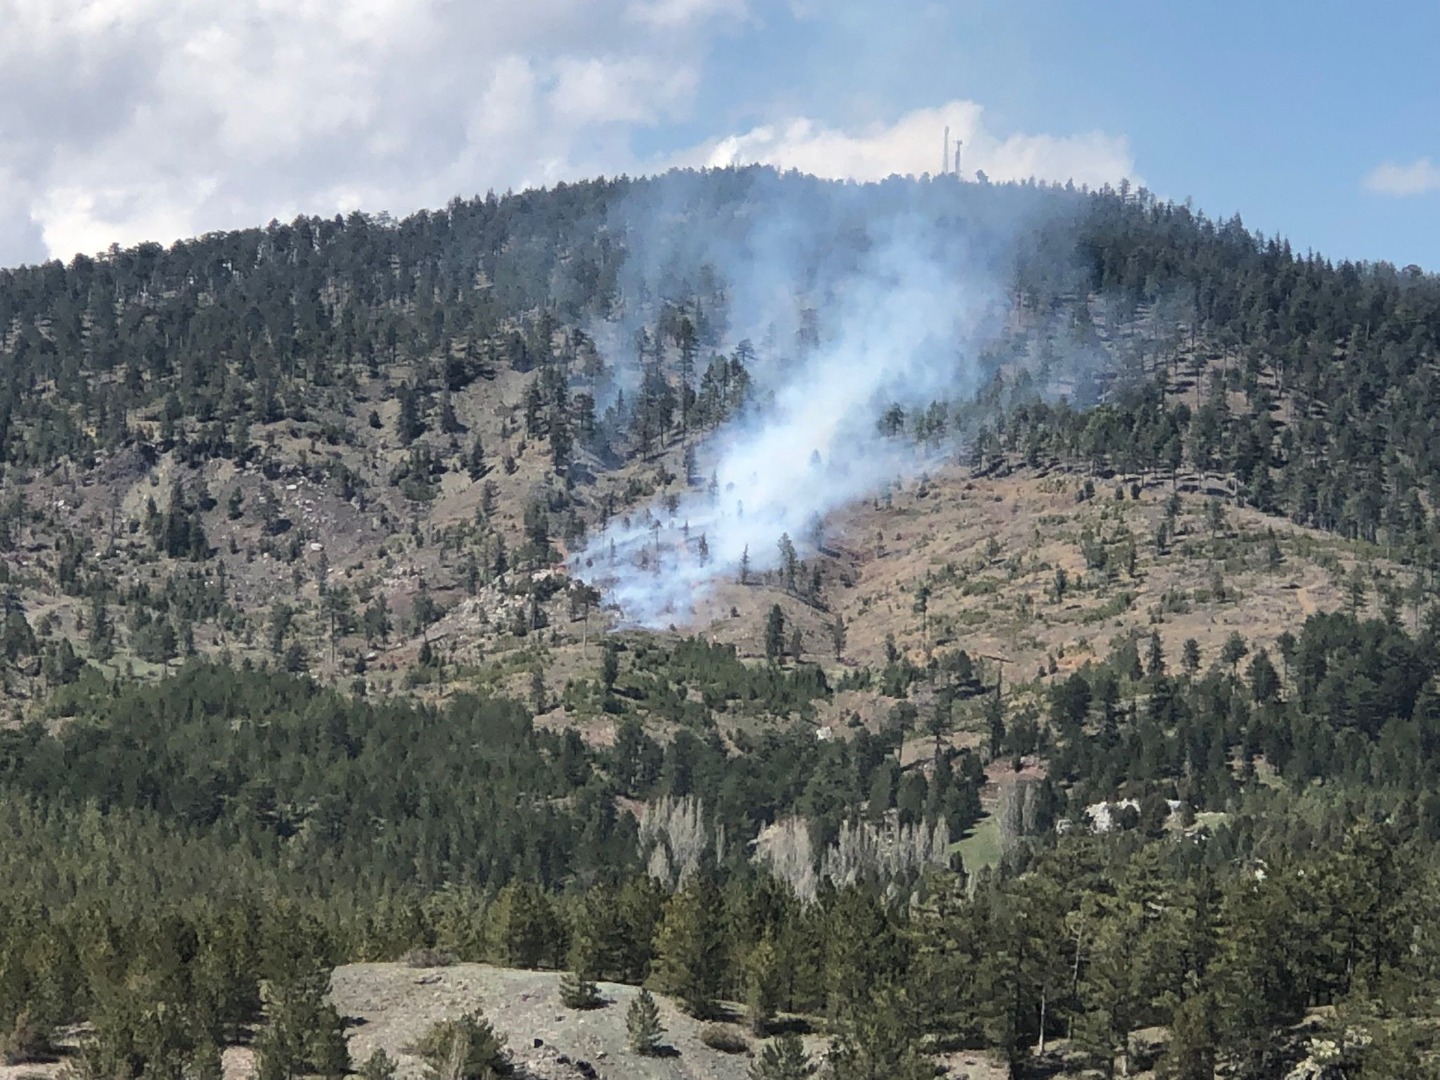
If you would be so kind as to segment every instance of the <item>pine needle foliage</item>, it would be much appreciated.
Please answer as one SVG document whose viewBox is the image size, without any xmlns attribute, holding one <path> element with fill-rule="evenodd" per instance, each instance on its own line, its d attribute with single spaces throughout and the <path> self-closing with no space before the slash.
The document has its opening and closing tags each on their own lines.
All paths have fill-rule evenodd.
<svg viewBox="0 0 1440 1080">
<path fill-rule="evenodd" d="M 660 1042 L 665 1030 L 660 1021 L 658 1006 L 649 990 L 642 988 L 627 1010 L 626 1024 L 631 1050 L 643 1056 L 656 1056 L 660 1050 Z"/>
</svg>

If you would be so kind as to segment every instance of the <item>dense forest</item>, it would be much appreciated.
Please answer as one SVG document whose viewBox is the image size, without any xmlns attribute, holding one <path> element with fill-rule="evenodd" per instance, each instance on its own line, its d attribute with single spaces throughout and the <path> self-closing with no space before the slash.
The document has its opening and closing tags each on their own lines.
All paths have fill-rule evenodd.
<svg viewBox="0 0 1440 1080">
<path fill-rule="evenodd" d="M 1117 658 L 1055 685 L 1044 719 L 997 723 L 993 753 L 1004 758 L 1043 741 L 1055 780 L 1013 786 L 1001 867 L 969 879 L 948 854 L 948 839 L 978 817 L 979 761 L 967 752 L 941 751 L 922 769 L 896 767 L 907 698 L 896 697 L 896 724 L 883 735 L 819 742 L 803 722 L 732 753 L 700 729 L 659 745 L 632 722 L 608 750 L 533 729 L 523 707 L 505 700 L 458 699 L 444 710 L 349 699 L 304 679 L 197 663 L 158 685 L 113 689 L 87 677 L 53 703 L 57 733 L 34 722 L 0 739 L 0 790 L 7 835 L 2 997 L 12 1055 L 42 1052 L 46 1034 L 85 1016 L 96 1025 L 84 1057 L 93 1074 L 180 1075 L 200 1048 L 220 1045 L 259 1016 L 260 992 L 300 995 L 330 963 L 431 951 L 446 957 L 575 970 L 583 980 L 647 981 L 702 1017 L 738 1000 L 759 1033 L 784 1013 L 823 1017 L 837 1037 L 836 1076 L 927 1076 L 926 1046 L 993 1046 L 1022 1067 L 1048 1039 L 1064 1038 L 1104 1069 L 1134 1053 L 1129 1033 L 1157 1023 L 1173 1030 L 1160 1067 L 1169 1076 L 1208 1076 L 1219 1059 L 1245 1075 L 1268 1076 L 1295 1049 L 1274 1037 L 1316 1006 L 1336 1006 L 1336 1024 L 1373 1040 L 1350 1049 L 1353 1075 L 1421 1075 L 1431 1038 L 1428 1010 L 1440 960 L 1432 910 L 1440 807 L 1433 776 L 1440 702 L 1432 687 L 1433 642 L 1345 616 L 1316 616 L 1296 639 L 1289 677 L 1258 654 L 1244 671 L 1168 674 L 1163 656 Z M 1116 828 L 1093 835 L 1085 819 L 1087 790 L 1122 793 Z M 615 810 L 621 798 L 645 802 L 638 821 Z M 705 666 L 725 691 L 724 656 Z M 1333 690 L 1361 686 L 1360 703 Z"/>
<path fill-rule="evenodd" d="M 262 1077 L 388 1075 L 386 1061 L 352 1062 L 325 987 L 332 967 L 352 961 L 482 962 L 566 972 L 567 1005 L 590 1006 L 595 981 L 643 984 L 703 1018 L 744 1017 L 759 1079 L 904 1080 L 935 1075 L 935 1054 L 983 1049 L 1021 1075 L 1283 1076 L 1301 1060 L 1325 1077 L 1438 1076 L 1440 821 L 1440 606 L 1434 603 L 1440 279 L 1409 266 L 1336 264 L 1140 191 L 902 179 L 850 186 L 750 169 L 606 180 L 469 200 L 400 220 L 356 212 L 0 272 L 0 650 L 9 714 L 0 732 L 0 1054 L 15 1064 L 65 1056 L 92 1080 L 217 1077 L 226 1045 L 254 1046 Z M 685 629 L 653 634 L 618 626 L 600 591 L 557 570 L 565 549 L 655 500 L 706 487 L 696 448 L 730 420 L 763 421 L 773 379 L 825 333 L 827 275 L 864 256 L 866 219 L 904 214 L 970 237 L 973 256 L 1005 285 L 979 389 L 880 410 L 878 433 L 932 448 L 978 475 L 1051 471 L 1170 497 L 1199 476 L 1233 504 L 1387 558 L 1413 582 L 1370 609 L 1357 573 L 1354 601 L 1251 640 L 1235 632 L 1213 656 L 1139 626 L 1079 661 L 1009 677 L 958 631 L 930 636 L 925 582 L 895 626 L 920 620 L 923 650 L 886 643 L 855 661 L 830 597 L 852 571 L 816 536 L 752 573 L 768 593 L 755 654 Z M 719 271 L 717 254 L 767 212 L 788 215 L 805 290 L 753 340 L 740 284 Z M 505 1076 L 509 1061 L 478 1014 L 437 1032 L 426 1056 L 436 1076 Z M 481 611 L 488 634 L 467 654 L 443 617 Z M 995 859 L 967 866 L 960 843 L 985 827 L 999 838 Z M 823 1066 L 786 1034 L 801 1029 L 826 1038 Z M 654 1018 L 636 1011 L 635 1052 L 654 1050 Z M 816 728 L 818 712 L 854 710 L 847 725 Z M 463 507 L 450 519 L 425 518 L 443 497 Z M 1054 603 L 1081 587 L 1055 570 Z"/>
</svg>

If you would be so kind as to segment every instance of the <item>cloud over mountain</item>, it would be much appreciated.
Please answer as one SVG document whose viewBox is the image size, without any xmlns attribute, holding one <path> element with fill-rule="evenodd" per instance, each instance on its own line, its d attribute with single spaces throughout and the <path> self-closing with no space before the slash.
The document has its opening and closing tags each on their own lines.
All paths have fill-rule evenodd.
<svg viewBox="0 0 1440 1080">
<path fill-rule="evenodd" d="M 1135 163 L 1126 138 L 1096 131 L 1079 135 L 1013 134 L 1002 137 L 986 128 L 982 106 L 972 101 L 953 101 L 941 106 L 910 111 L 891 124 L 873 124 L 853 130 L 836 128 L 802 117 L 713 140 L 689 155 L 689 162 L 714 166 L 765 163 L 836 179 L 877 180 L 893 174 L 940 172 L 943 132 L 948 126 L 952 139 L 962 140 L 962 172 L 971 177 L 979 170 L 995 181 L 1035 178 L 1095 186 L 1135 177 Z M 953 147 L 947 164 L 953 167 Z"/>
<path fill-rule="evenodd" d="M 729 116 L 714 108 L 715 89 L 729 87 L 712 61 L 740 35 L 772 33 L 781 0 L 495 0 L 468 4 L 434 0 L 0 0 L 0 238 L 0 265 L 100 251 L 114 243 L 160 240 L 305 214 L 387 209 L 398 214 L 463 195 L 607 173 L 648 171 L 682 159 L 696 164 L 760 161 L 853 178 L 938 169 L 943 124 L 966 140 L 966 166 L 1002 179 L 1032 175 L 1094 184 L 1134 172 L 1125 139 L 1098 133 L 1064 136 L 994 133 L 972 101 L 912 110 L 891 101 L 893 122 L 861 127 L 812 120 L 803 95 L 782 102 L 767 90 Z M 810 14 L 806 32 L 827 14 Z"/>
</svg>

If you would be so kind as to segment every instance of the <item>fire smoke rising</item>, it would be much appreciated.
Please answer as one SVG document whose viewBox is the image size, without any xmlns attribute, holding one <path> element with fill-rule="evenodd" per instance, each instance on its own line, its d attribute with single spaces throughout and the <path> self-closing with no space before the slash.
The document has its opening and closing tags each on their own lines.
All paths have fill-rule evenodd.
<svg viewBox="0 0 1440 1080">
<path fill-rule="evenodd" d="M 750 338 L 759 343 L 756 405 L 709 435 L 698 451 L 700 486 L 686 490 L 672 514 L 659 502 L 629 519 L 615 521 L 570 560 L 573 572 L 599 585 L 629 623 L 654 627 L 685 623 L 718 583 L 736 580 L 743 559 L 757 572 L 777 565 L 782 534 L 804 552 L 826 514 L 936 464 L 936 453 L 881 434 L 876 421 L 893 404 L 908 410 L 971 397 L 988 374 L 979 363 L 980 350 L 1002 332 L 1010 267 L 1003 236 L 1011 229 L 969 228 L 964 219 L 916 204 L 915 192 L 961 184 L 915 186 L 898 198 L 884 186 L 828 185 L 808 189 L 809 198 L 755 199 L 743 221 L 689 213 L 686 251 L 665 239 L 631 234 L 632 273 L 651 279 L 628 284 L 652 297 L 687 264 L 720 273 L 728 298 L 726 341 Z M 814 311 L 818 342 L 794 346 L 797 312 L 804 306 Z M 647 205 L 630 219 L 675 223 L 679 213 Z"/>
</svg>

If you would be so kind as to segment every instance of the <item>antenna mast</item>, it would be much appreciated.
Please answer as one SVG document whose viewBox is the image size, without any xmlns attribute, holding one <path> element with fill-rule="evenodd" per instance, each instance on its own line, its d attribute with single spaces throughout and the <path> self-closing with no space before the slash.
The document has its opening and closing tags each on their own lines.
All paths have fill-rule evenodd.
<svg viewBox="0 0 1440 1080">
<path fill-rule="evenodd" d="M 958 179 L 961 174 L 961 151 L 963 144 L 963 140 L 957 139 L 955 143 L 954 162 L 954 172 Z"/>
<path fill-rule="evenodd" d="M 949 134 L 950 130 L 947 124 L 944 129 L 944 144 L 942 152 L 942 174 L 948 171 L 950 139 Z"/>
</svg>

